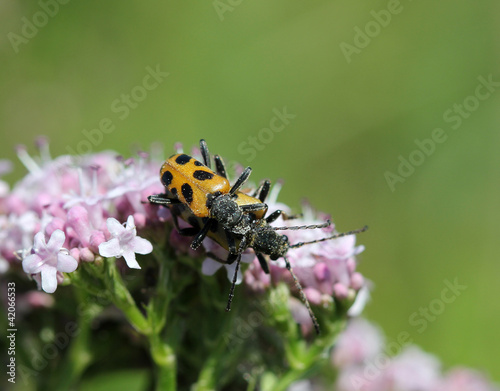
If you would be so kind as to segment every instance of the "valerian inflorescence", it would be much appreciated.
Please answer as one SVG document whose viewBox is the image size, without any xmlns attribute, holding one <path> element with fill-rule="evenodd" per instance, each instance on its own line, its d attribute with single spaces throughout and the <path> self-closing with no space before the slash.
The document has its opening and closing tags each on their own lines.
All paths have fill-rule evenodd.
<svg viewBox="0 0 500 391">
<path fill-rule="evenodd" d="M 146 203 L 147 195 L 163 192 L 158 174 L 163 158 L 157 153 L 138 152 L 136 157 L 125 159 L 116 153 L 108 151 L 80 157 L 62 156 L 51 159 L 46 139 L 39 139 L 40 156 L 36 159 L 29 155 L 25 147 L 18 147 L 18 156 L 28 170 L 28 174 L 9 191 L 3 191 L 0 204 L 5 213 L 1 216 L 1 234 L 4 238 L 0 245 L 3 264 L 14 263 L 21 259 L 24 271 L 36 281 L 41 289 L 51 294 L 64 279 L 65 273 L 73 273 L 81 262 L 91 262 L 100 257 L 123 257 L 128 267 L 139 269 L 141 264 L 134 254 L 150 254 L 156 244 L 136 234 L 142 231 L 161 230 L 160 225 L 172 223 L 168 210 Z M 355 246 L 355 235 L 289 250 L 288 257 L 302 284 L 307 297 L 314 305 L 328 307 L 335 300 L 353 302 L 358 292 L 366 289 L 364 278 L 356 269 L 356 255 L 363 251 L 363 246 Z M 284 261 L 271 262 L 269 275 L 264 274 L 250 249 L 243 255 L 243 262 L 250 264 L 243 279 L 240 271 L 237 282 L 244 281 L 250 290 L 258 292 L 289 279 Z M 334 225 L 327 228 L 314 230 L 286 231 L 291 243 L 310 241 L 333 235 Z M 304 225 L 324 222 L 330 217 L 323 214 L 317 216 L 310 205 L 305 204 L 300 218 L 292 221 L 276 221 L 278 225 Z M 207 257 L 200 267 L 204 274 L 211 275 L 224 266 L 231 281 L 235 265 L 225 265 Z M 278 183 L 273 189 L 267 202 L 270 212 L 280 209 L 290 214 L 290 207 L 276 201 L 282 184 Z M 210 239 L 204 239 L 203 246 L 207 252 L 218 254 L 223 260 L 227 253 Z M 173 234 L 169 244 L 175 251 L 187 252 L 186 239 Z M 307 328 L 309 323 L 299 305 L 292 305 L 294 317 Z"/>
<path fill-rule="evenodd" d="M 352 235 L 297 247 L 290 246 L 286 255 L 321 325 L 322 333 L 317 337 L 313 332 L 313 324 L 282 258 L 269 262 L 269 274 L 265 273 L 250 246 L 242 255 L 242 266 L 235 277 L 240 286 L 231 313 L 225 312 L 228 289 L 234 277 L 236 263 L 227 265 L 213 259 L 227 259 L 228 252 L 207 236 L 197 250 L 191 249 L 192 238 L 180 235 L 176 229 L 169 208 L 150 204 L 147 197 L 165 191 L 158 175 L 164 159 L 162 150 L 155 146 L 150 152 L 138 151 L 130 159 L 110 150 L 83 156 L 50 156 L 47 139 L 41 138 L 37 141 L 40 156 L 32 157 L 24 146 L 17 147 L 18 157 L 29 172 L 12 187 L 0 179 L 0 284 L 16 279 L 17 322 L 24 323 L 23 333 L 30 336 L 30 344 L 17 344 L 21 382 L 37 389 L 66 390 L 80 384 L 87 368 L 97 359 L 102 373 L 119 367 L 147 369 L 157 390 L 190 389 L 194 390 L 239 389 L 271 391 L 330 390 L 334 385 L 340 391 L 447 391 L 498 390 L 485 377 L 471 370 L 456 369 L 443 376 L 437 359 L 413 346 L 405 346 L 395 355 L 386 354 L 381 332 L 366 321 L 357 319 L 369 297 L 369 283 L 357 269 L 359 255 L 364 249 Z M 305 202 L 299 217 L 291 221 L 280 218 L 268 224 L 277 227 L 317 225 L 331 219 L 329 215 L 317 212 Z M 329 238 L 337 232 L 333 224 L 320 229 L 284 230 L 290 244 Z M 277 200 L 283 184 L 279 181 L 271 190 L 266 202 L 270 214 L 278 210 L 292 215 L 291 208 Z M 0 160 L 0 176 L 12 170 L 12 162 Z M 244 191 L 252 195 L 257 186 L 246 182 Z M 235 163 L 233 176 L 243 173 L 243 168 Z M 30 317 L 35 311 L 52 315 Z M 202 157 L 195 147 L 190 153 L 195 157 Z M 182 145 L 175 144 L 175 152 L 182 153 Z M 181 228 L 189 227 L 188 223 L 179 221 Z M 140 359 L 145 351 L 150 358 Z"/>
</svg>

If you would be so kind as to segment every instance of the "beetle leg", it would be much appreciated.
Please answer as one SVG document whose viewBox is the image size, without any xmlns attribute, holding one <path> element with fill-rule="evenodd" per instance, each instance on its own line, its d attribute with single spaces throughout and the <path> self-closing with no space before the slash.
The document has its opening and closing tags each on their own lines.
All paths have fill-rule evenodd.
<svg viewBox="0 0 500 391">
<path fill-rule="evenodd" d="M 148 201 L 153 204 L 157 204 L 166 206 L 175 204 L 179 204 L 181 201 L 175 198 L 169 198 L 164 194 L 158 194 L 156 195 L 152 195 L 148 196 Z"/>
<path fill-rule="evenodd" d="M 290 216 L 285 213 L 285 212 L 281 210 L 278 210 L 274 212 L 267 217 L 266 220 L 267 223 L 271 223 L 278 219 L 279 216 L 282 216 L 283 220 L 289 220 L 299 218 L 303 215 L 302 214 L 290 215 Z"/>
<path fill-rule="evenodd" d="M 227 179 L 228 179 L 227 174 L 226 168 L 224 162 L 220 156 L 219 155 L 215 155 L 214 158 L 216 169 L 216 173 L 221 176 Z"/>
<path fill-rule="evenodd" d="M 204 164 L 210 169 L 211 169 L 211 165 L 210 156 L 207 144 L 205 140 L 201 138 L 200 143 L 200 149 L 202 156 Z"/>
<path fill-rule="evenodd" d="M 199 247 L 206 236 L 212 225 L 214 221 L 213 219 L 208 219 L 208 220 L 201 230 L 198 233 L 191 244 L 191 249 L 195 250 Z"/>
<path fill-rule="evenodd" d="M 270 187 L 270 182 L 269 180 L 265 180 L 254 193 L 253 196 L 254 197 L 258 198 L 261 202 L 264 202 L 267 197 L 269 193 Z"/>
<path fill-rule="evenodd" d="M 250 176 L 252 169 L 249 167 L 247 167 L 230 190 L 229 193 L 230 194 L 235 194 L 243 185 L 248 179 L 249 175 Z"/>
<path fill-rule="evenodd" d="M 256 254 L 256 255 L 259 261 L 260 265 L 265 273 L 265 274 L 269 274 L 269 267 L 266 259 L 263 254 L 259 253 Z"/>
</svg>

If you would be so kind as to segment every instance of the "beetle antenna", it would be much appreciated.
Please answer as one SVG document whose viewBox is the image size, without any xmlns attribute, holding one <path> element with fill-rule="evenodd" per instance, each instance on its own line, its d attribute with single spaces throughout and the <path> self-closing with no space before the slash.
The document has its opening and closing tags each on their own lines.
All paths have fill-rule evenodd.
<svg viewBox="0 0 500 391">
<path fill-rule="evenodd" d="M 325 228 L 330 226 L 332 221 L 328 220 L 327 219 L 327 223 L 310 225 L 294 226 L 275 227 L 271 227 L 275 230 L 299 230 L 312 229 Z"/>
<path fill-rule="evenodd" d="M 286 267 L 292 275 L 295 285 L 299 292 L 302 301 L 306 307 L 309 313 L 309 315 L 312 321 L 317 334 L 319 335 L 320 333 L 320 329 L 319 324 L 315 315 L 306 296 L 300 283 L 298 279 L 293 271 L 291 266 L 287 258 L 283 257 L 285 261 L 286 265 Z"/>
<path fill-rule="evenodd" d="M 238 254 L 238 257 L 236 261 L 236 265 L 230 290 L 230 291 L 226 308 L 226 310 L 228 313 L 231 309 L 231 305 L 234 295 L 234 291 L 237 279 L 239 269 L 241 260 L 241 254 Z"/>
<path fill-rule="evenodd" d="M 366 231 L 368 228 L 368 226 L 364 226 L 363 228 L 355 230 L 342 233 L 336 234 L 330 237 L 315 240 L 307 242 L 299 242 L 295 244 L 289 246 L 289 248 L 296 248 L 300 247 L 304 245 L 316 243 L 334 239 L 359 233 Z"/>
</svg>

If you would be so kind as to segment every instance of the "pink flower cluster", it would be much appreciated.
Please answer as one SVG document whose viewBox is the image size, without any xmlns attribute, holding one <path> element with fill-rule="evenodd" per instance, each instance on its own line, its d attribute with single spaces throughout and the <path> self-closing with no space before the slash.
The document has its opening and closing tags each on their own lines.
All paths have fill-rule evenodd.
<svg viewBox="0 0 500 391">
<path fill-rule="evenodd" d="M 34 159 L 23 146 L 18 148 L 18 157 L 30 172 L 9 191 L 6 183 L 0 182 L 0 273 L 21 258 L 24 271 L 33 277 L 45 292 L 53 293 L 64 278 L 63 273 L 70 273 L 76 270 L 80 262 L 92 262 L 98 257 L 123 257 L 130 268 L 141 268 L 134 254 L 146 254 L 152 252 L 152 243 L 137 236 L 137 228 L 162 229 L 163 223 L 170 220 L 170 213 L 166 208 L 147 204 L 147 196 L 164 192 L 159 177 L 159 169 L 164 159 L 158 152 L 139 152 L 136 158 L 126 160 L 110 151 L 77 157 L 67 155 L 51 159 L 46 140 L 40 139 L 38 143 L 41 157 Z M 366 291 L 366 284 L 360 273 L 356 272 L 356 255 L 363 250 L 363 246 L 355 246 L 355 236 L 313 244 L 290 250 L 288 256 L 311 304 L 327 306 L 335 299 L 353 301 L 358 292 Z M 251 264 L 243 277 L 240 271 L 238 282 L 244 281 L 253 291 L 261 291 L 280 281 L 290 282 L 291 277 L 283 260 L 270 262 L 270 275 L 264 274 L 252 250 L 248 250 L 243 257 L 243 262 Z M 289 238 L 290 243 L 303 242 L 330 236 L 335 232 L 331 225 L 326 229 L 283 231 Z M 326 222 L 328 216 L 315 214 L 309 206 L 305 206 L 301 218 L 284 221 L 280 218 L 274 225 L 300 225 Z M 179 236 L 174 230 L 169 241 L 177 252 L 198 255 L 189 248 L 191 239 Z M 267 201 L 270 213 L 278 209 L 290 214 L 290 207 L 276 202 L 281 185 L 276 184 Z M 292 304 L 297 322 L 310 325 L 310 319 L 301 304 Z M 202 246 L 224 259 L 228 253 L 207 237 Z M 202 266 L 202 273 L 209 275 L 214 273 L 223 265 L 207 257 Z M 226 266 L 229 281 L 233 278 L 235 264 Z M 11 167 L 7 162 L 0 162 L 0 175 Z M 192 155 L 198 158 L 200 150 L 194 149 Z M 176 152 L 182 151 L 182 146 L 176 145 Z M 366 292 L 357 296 L 366 298 Z"/>
<path fill-rule="evenodd" d="M 500 391 L 498 387 L 492 384 L 484 375 L 472 370 L 464 368 L 456 368 L 443 375 L 441 371 L 441 364 L 437 358 L 430 354 L 424 352 L 419 348 L 413 345 L 401 346 L 401 351 L 395 356 L 391 357 L 384 349 L 384 338 L 379 329 L 364 319 L 356 318 L 351 320 L 346 330 L 340 335 L 332 355 L 332 364 L 340 370 L 337 385 L 338 391 Z"/>
<path fill-rule="evenodd" d="M 63 273 L 75 272 L 80 262 L 91 262 L 98 256 L 123 256 L 129 267 L 139 268 L 134 253 L 145 254 L 152 251 L 151 243 L 137 236 L 136 227 L 142 228 L 151 220 L 158 220 L 157 209 L 147 204 L 141 203 L 148 195 L 162 190 L 158 178 L 158 168 L 161 160 L 155 161 L 141 151 L 136 159 L 125 160 L 113 152 L 104 152 L 81 157 L 63 156 L 54 159 L 50 157 L 47 141 L 40 139 L 38 143 L 40 157 L 36 159 L 29 155 L 25 147 L 18 147 L 18 157 L 30 172 L 10 190 L 3 191 L 0 195 L 0 264 L 3 271 L 20 259 L 25 272 L 33 277 L 45 292 L 52 293 L 63 280 Z M 125 227 L 120 223 L 126 220 Z"/>
<path fill-rule="evenodd" d="M 312 305 L 327 307 L 333 303 L 334 299 L 351 302 L 356 300 L 349 310 L 349 315 L 354 316 L 361 312 L 369 296 L 368 284 L 360 273 L 356 271 L 357 265 L 356 256 L 364 250 L 364 245 L 355 246 L 357 236 L 352 235 L 335 239 L 307 245 L 289 250 L 287 257 L 304 290 L 306 296 Z M 255 256 L 245 275 L 245 283 L 255 291 L 260 292 L 269 286 L 285 280 L 293 285 L 291 276 L 286 267 L 284 260 L 270 261 L 270 275 L 266 275 L 262 270 Z M 303 204 L 302 213 L 298 218 L 284 220 L 280 217 L 272 226 L 297 226 L 323 223 L 331 219 L 329 215 L 315 212 L 309 204 Z M 289 237 L 289 243 L 307 242 L 328 237 L 338 233 L 333 225 L 323 229 L 289 230 L 279 231 Z M 304 326 L 307 331 L 313 326 L 308 313 L 303 305 L 299 302 L 294 301 L 291 306 L 295 320 Z M 278 183 L 272 190 L 267 203 L 269 207 L 269 214 L 279 209 L 291 216 L 291 209 L 286 205 L 276 201 L 282 185 Z"/>
</svg>

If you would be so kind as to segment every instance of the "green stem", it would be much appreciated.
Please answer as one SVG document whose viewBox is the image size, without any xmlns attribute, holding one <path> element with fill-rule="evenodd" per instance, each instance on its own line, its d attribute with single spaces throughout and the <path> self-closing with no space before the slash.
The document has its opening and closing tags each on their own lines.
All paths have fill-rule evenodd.
<svg viewBox="0 0 500 391">
<path fill-rule="evenodd" d="M 249 380 L 248 384 L 247 389 L 246 391 L 255 391 L 257 384 L 257 378 L 256 376 L 252 376 Z"/>
<path fill-rule="evenodd" d="M 156 366 L 157 375 L 156 388 L 157 391 L 176 391 L 176 358 L 175 353 L 169 345 L 162 342 L 158 334 L 155 333 L 149 337 L 151 355 Z"/>
<path fill-rule="evenodd" d="M 272 391 L 285 391 L 289 388 L 291 384 L 306 377 L 306 374 L 311 371 L 311 368 L 308 368 L 304 370 L 293 371 L 293 370 L 288 372 L 282 377 L 278 380 L 278 382 L 273 385 Z"/>
<path fill-rule="evenodd" d="M 164 327 L 167 321 L 167 312 L 169 304 L 172 298 L 172 288 L 170 283 L 170 271 L 168 267 L 168 261 L 164 255 L 163 251 L 161 249 L 155 250 L 153 254 L 158 262 L 159 268 L 159 274 L 154 296 L 152 297 L 147 309 L 148 320 L 149 320 L 153 333 L 160 334 Z"/>
<path fill-rule="evenodd" d="M 167 322 L 167 313 L 169 304 L 172 298 L 172 288 L 169 282 L 170 278 L 170 271 L 168 267 L 168 261 L 165 257 L 161 248 L 154 251 L 154 255 L 158 262 L 159 268 L 159 276 L 155 294 L 147 308 L 147 313 L 151 331 L 149 339 L 151 355 L 155 363 L 157 372 L 156 389 L 159 391 L 176 389 L 176 378 L 177 360 L 174 349 L 169 344 L 162 340 L 161 334 Z"/>
<path fill-rule="evenodd" d="M 217 368 L 220 357 L 215 357 L 216 355 L 211 355 L 205 362 L 196 383 L 192 388 L 193 391 L 214 391 L 215 389 Z"/>
<path fill-rule="evenodd" d="M 125 315 L 133 327 L 140 333 L 147 336 L 151 334 L 151 329 L 150 324 L 137 306 L 129 291 L 125 285 L 116 267 L 116 261 L 113 259 L 105 259 L 106 274 L 105 275 L 105 283 L 108 289 L 109 298 Z"/>
<path fill-rule="evenodd" d="M 232 314 L 225 314 L 223 322 L 217 329 L 217 336 L 212 340 L 216 342 L 210 344 L 209 350 L 210 354 L 204 363 L 200 371 L 197 382 L 191 388 L 192 391 L 212 391 L 216 390 L 217 386 L 220 386 L 221 380 L 226 375 L 232 370 L 232 366 L 236 364 L 241 360 L 244 343 L 241 341 L 229 347 L 227 338 L 234 330 L 234 319 L 238 316 L 235 309 Z"/>
<path fill-rule="evenodd" d="M 155 364 L 157 373 L 156 390 L 176 391 L 176 358 L 174 350 L 170 345 L 161 340 L 161 335 L 166 323 L 168 305 L 171 299 L 171 287 L 169 283 L 169 270 L 167 266 L 169 262 L 165 259 L 162 250 L 158 249 L 154 253 L 159 265 L 159 278 L 155 295 L 145 309 L 146 315 L 140 310 L 125 284 L 116 266 L 116 259 L 103 259 L 102 265 L 90 265 L 82 271 L 80 277 L 73 280 L 75 284 L 93 294 L 105 295 L 113 304 L 123 312 L 129 322 L 137 331 L 148 339 L 152 359 Z M 104 287 L 92 286 L 92 282 L 100 282 Z M 69 389 L 60 386 L 60 390 Z"/>
<path fill-rule="evenodd" d="M 280 378 L 275 378 L 275 382 L 271 383 L 271 388 L 265 387 L 261 388 L 265 391 L 268 389 L 274 391 L 285 391 L 289 388 L 291 384 L 299 380 L 311 377 L 326 362 L 325 357 L 322 353 L 324 349 L 319 349 L 315 346 L 311 346 L 308 348 L 304 345 L 296 346 L 292 354 L 290 351 L 291 347 L 285 347 L 287 360 L 290 360 L 291 356 L 295 356 L 293 359 L 295 365 L 291 365 L 291 369 Z M 301 356 L 303 360 L 299 360 Z"/>
<path fill-rule="evenodd" d="M 92 320 L 91 316 L 80 315 L 78 319 L 78 333 L 75 338 L 71 343 L 67 355 L 59 368 L 55 386 L 51 389 L 55 391 L 67 391 L 71 386 L 75 384 L 92 361 L 93 357 L 89 342 L 90 342 L 90 327 Z M 79 290 L 77 294 L 80 304 L 83 308 L 88 307 L 88 297 L 83 291 Z M 82 311 L 84 315 L 88 311 Z"/>
<path fill-rule="evenodd" d="M 338 335 L 345 328 L 345 320 L 339 319 L 328 327 L 324 327 L 323 335 L 319 337 L 309 346 L 301 339 L 285 339 L 285 354 L 290 365 L 291 369 L 272 386 L 272 391 L 284 391 L 290 387 L 290 385 L 296 381 L 309 377 L 327 362 L 325 353 L 330 349 Z"/>
</svg>

